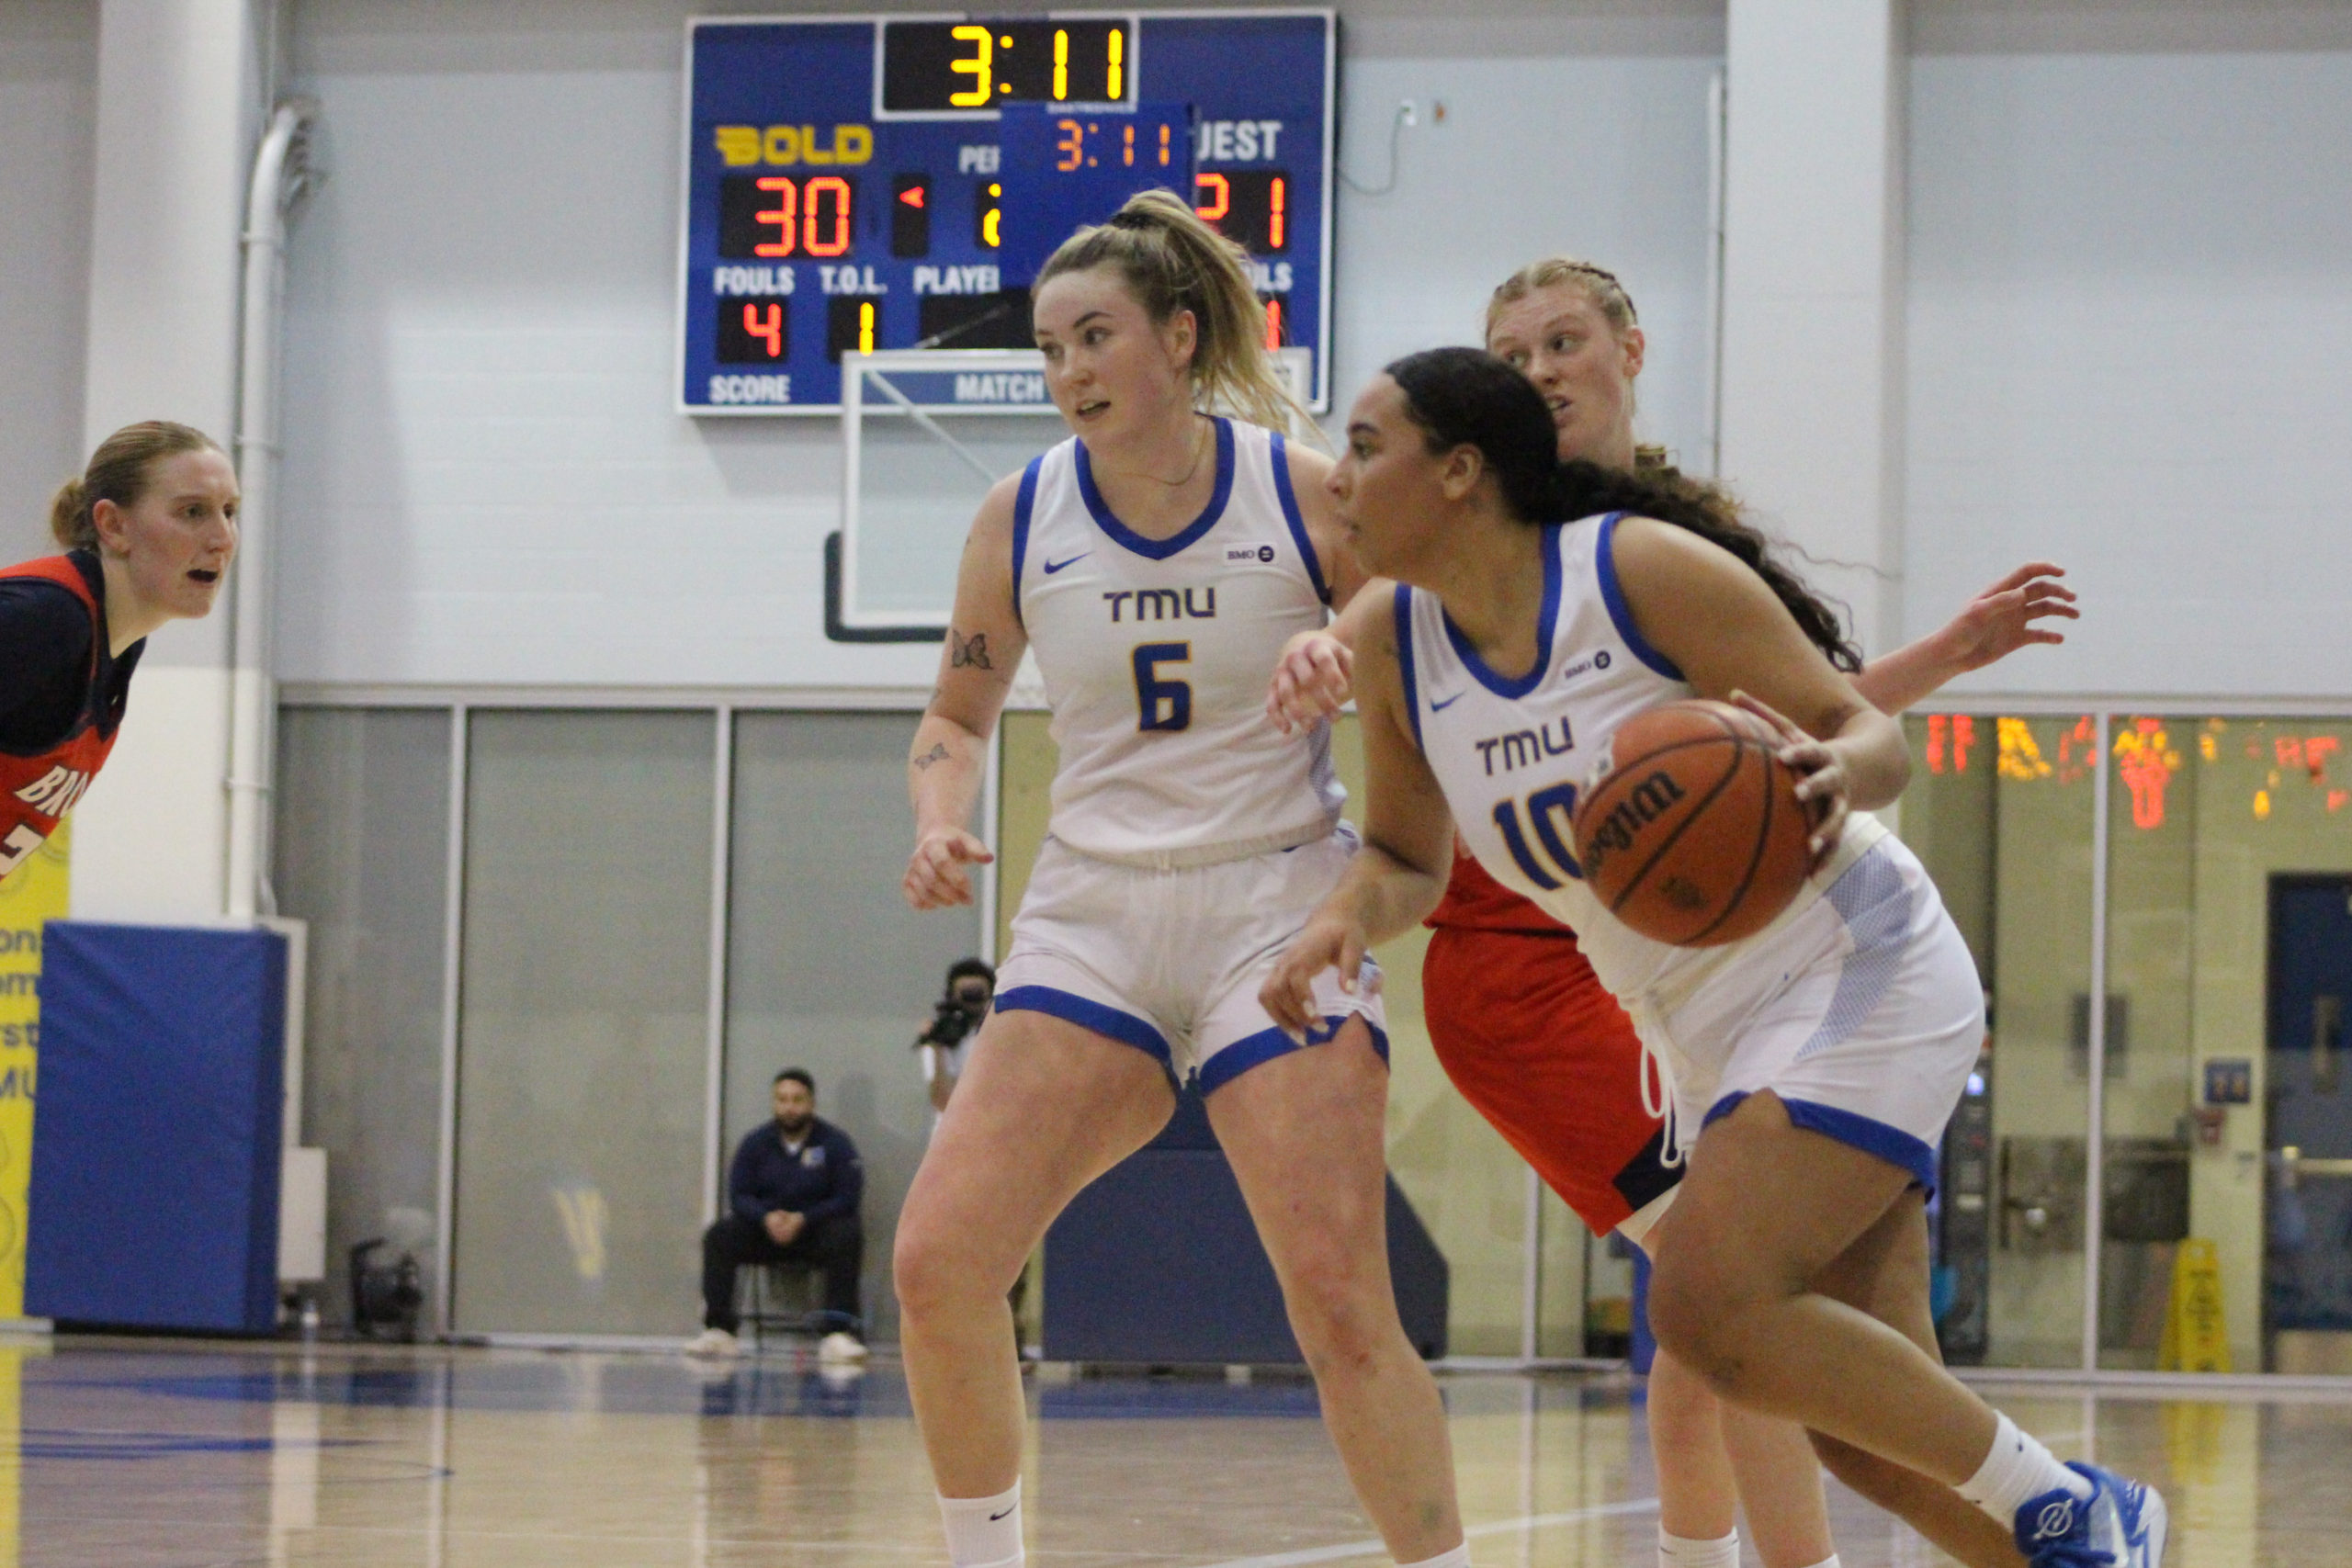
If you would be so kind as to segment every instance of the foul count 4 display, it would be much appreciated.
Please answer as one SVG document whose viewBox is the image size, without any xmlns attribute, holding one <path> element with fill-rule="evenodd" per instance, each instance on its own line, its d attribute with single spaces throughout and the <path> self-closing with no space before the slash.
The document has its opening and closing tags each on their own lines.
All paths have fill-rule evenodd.
<svg viewBox="0 0 2352 1568">
<path fill-rule="evenodd" d="M 688 413 L 833 412 L 840 403 L 840 356 L 849 350 L 1032 347 L 1026 284 L 1037 262 L 1078 223 L 1101 220 L 1132 192 L 1157 185 L 1188 193 L 1197 211 L 1250 251 L 1270 344 L 1311 351 L 1315 407 L 1327 406 L 1334 22 L 1330 11 L 1071 13 L 1025 17 L 698 19 L 689 24 L 678 406 Z M 1048 407 L 1041 376 L 899 377 L 915 401 L 936 410 Z"/>
</svg>

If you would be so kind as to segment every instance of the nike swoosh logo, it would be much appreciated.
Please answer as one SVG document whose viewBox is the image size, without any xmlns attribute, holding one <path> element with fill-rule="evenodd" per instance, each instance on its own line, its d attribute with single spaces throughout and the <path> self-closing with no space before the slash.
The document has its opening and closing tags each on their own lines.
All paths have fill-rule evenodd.
<svg viewBox="0 0 2352 1568">
<path fill-rule="evenodd" d="M 1430 705 L 1432 712 L 1441 711 L 1457 702 L 1467 693 L 1458 692 L 1442 701 L 1432 699 Z"/>
<path fill-rule="evenodd" d="M 989 1522 L 998 1522 L 1010 1516 L 1014 1509 L 1009 1508 L 1001 1513 L 989 1516 Z"/>
<path fill-rule="evenodd" d="M 1045 575 L 1052 575 L 1091 554 L 1091 552 L 1081 552 L 1080 556 L 1072 557 L 1058 562 L 1047 561 L 1044 563 L 1043 569 Z"/>
</svg>

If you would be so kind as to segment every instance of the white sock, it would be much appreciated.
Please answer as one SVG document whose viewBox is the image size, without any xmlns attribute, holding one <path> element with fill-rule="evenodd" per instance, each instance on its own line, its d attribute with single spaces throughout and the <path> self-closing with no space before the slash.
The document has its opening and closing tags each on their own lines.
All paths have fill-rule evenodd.
<svg viewBox="0 0 2352 1568">
<path fill-rule="evenodd" d="M 1020 1506 L 1021 1485 L 1018 1478 L 1011 1488 L 992 1497 L 969 1499 L 939 1498 L 949 1553 L 955 1568 L 1022 1568 L 1025 1562 Z"/>
<path fill-rule="evenodd" d="M 2031 1498 L 2060 1489 L 2085 1500 L 2093 1495 L 2090 1482 L 2061 1464 L 2037 1438 L 2019 1430 L 2007 1415 L 1998 1415 L 1998 1427 L 1991 1450 L 1976 1472 L 1958 1488 L 1961 1495 L 2003 1525 L 2013 1525 L 2018 1510 Z"/>
<path fill-rule="evenodd" d="M 1843 1568 L 1838 1553 L 1833 1553 L 1816 1564 L 1812 1565 L 1812 1568 Z"/>
<path fill-rule="evenodd" d="M 1449 1551 L 1413 1564 L 1400 1564 L 1398 1568 L 1471 1568 L 1471 1560 L 1466 1540 Z"/>
<path fill-rule="evenodd" d="M 1740 1538 L 1736 1529 L 1719 1539 L 1684 1538 L 1670 1534 L 1661 1525 L 1657 1537 L 1659 1568 L 1738 1568 Z"/>
</svg>

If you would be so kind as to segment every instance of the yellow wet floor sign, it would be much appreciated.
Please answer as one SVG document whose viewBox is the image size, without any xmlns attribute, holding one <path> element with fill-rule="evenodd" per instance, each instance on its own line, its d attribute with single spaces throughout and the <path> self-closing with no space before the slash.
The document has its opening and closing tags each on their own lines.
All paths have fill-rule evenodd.
<svg viewBox="0 0 2352 1568">
<path fill-rule="evenodd" d="M 2216 1244 L 2210 1239 L 2190 1237 L 2178 1244 L 2158 1359 L 2159 1370 L 2228 1372 L 2232 1368 L 2225 1324 L 2222 1281 Z"/>
</svg>

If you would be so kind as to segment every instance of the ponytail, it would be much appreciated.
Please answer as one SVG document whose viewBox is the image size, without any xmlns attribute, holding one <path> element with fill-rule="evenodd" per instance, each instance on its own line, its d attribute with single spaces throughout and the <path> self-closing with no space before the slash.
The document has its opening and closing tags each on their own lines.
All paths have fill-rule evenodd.
<svg viewBox="0 0 2352 1568">
<path fill-rule="evenodd" d="M 1679 526 L 1725 549 L 1758 574 L 1793 617 L 1801 630 L 1835 667 L 1849 675 L 1860 671 L 1863 661 L 1860 650 L 1846 635 L 1838 615 L 1774 556 L 1770 539 L 1741 519 L 1737 502 L 1722 488 L 1684 476 L 1666 466 L 1631 471 L 1606 468 L 1583 459 L 1560 465 L 1555 477 L 1555 517 L 1574 518 L 1622 511 Z"/>
<path fill-rule="evenodd" d="M 1166 189 L 1138 192 L 1102 225 L 1078 229 L 1039 269 L 1034 290 L 1060 274 L 1114 265 L 1155 323 L 1165 323 L 1180 311 L 1191 311 L 1196 329 L 1191 372 L 1198 405 L 1206 412 L 1230 413 L 1276 431 L 1301 431 L 1319 440 L 1320 432 L 1276 372 L 1265 341 L 1265 319 L 1250 276 L 1246 252 L 1199 218 L 1182 199 Z"/>
<path fill-rule="evenodd" d="M 1433 455 L 1466 445 L 1480 450 L 1511 514 L 1532 525 L 1622 511 L 1690 530 L 1729 552 L 1758 575 L 1832 665 L 1849 674 L 1861 669 L 1861 653 L 1845 634 L 1838 615 L 1774 557 L 1767 536 L 1742 521 L 1736 502 L 1720 488 L 1687 478 L 1662 465 L 1625 472 L 1580 460 L 1561 464 L 1556 457 L 1557 434 L 1542 394 L 1508 363 L 1479 349 L 1441 348 L 1407 356 L 1386 367 Z"/>
<path fill-rule="evenodd" d="M 109 435 L 92 455 L 83 476 L 64 481 L 51 500 L 50 520 L 51 535 L 64 550 L 98 548 L 99 537 L 95 520 L 95 505 L 103 501 L 126 508 L 136 505 L 147 488 L 151 466 L 159 459 L 189 451 L 220 449 L 215 442 L 193 426 L 154 420 L 125 426 Z"/>
</svg>

